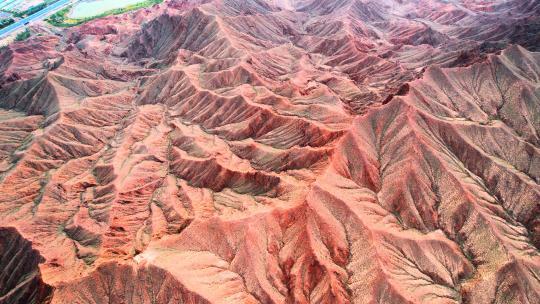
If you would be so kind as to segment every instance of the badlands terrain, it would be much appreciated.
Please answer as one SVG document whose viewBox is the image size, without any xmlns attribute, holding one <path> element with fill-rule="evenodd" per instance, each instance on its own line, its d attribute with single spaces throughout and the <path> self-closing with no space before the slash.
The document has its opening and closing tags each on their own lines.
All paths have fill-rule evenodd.
<svg viewBox="0 0 540 304">
<path fill-rule="evenodd" d="M 62 29 L 35 27 L 39 34 L 0 50 L 0 304 L 48 303 L 61 304 L 268 303 L 499 303 L 540 304 L 540 1 L 531 0 L 309 0 L 287 1 L 243 0 L 171 0 L 136 12 L 98 19 L 77 27 Z"/>
</svg>

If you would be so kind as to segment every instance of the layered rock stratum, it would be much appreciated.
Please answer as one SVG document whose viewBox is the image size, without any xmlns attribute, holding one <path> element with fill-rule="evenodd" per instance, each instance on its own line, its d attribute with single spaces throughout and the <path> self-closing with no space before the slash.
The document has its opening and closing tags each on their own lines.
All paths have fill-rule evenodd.
<svg viewBox="0 0 540 304">
<path fill-rule="evenodd" d="M 126 303 L 540 303 L 540 25 L 540 2 L 527 0 L 485 1 L 459 0 L 303 0 L 299 1 L 231 0 L 197 1 L 171 1 L 127 14 L 99 19 L 78 27 L 42 33 L 26 41 L 14 43 L 0 51 L 0 303 Z"/>
</svg>

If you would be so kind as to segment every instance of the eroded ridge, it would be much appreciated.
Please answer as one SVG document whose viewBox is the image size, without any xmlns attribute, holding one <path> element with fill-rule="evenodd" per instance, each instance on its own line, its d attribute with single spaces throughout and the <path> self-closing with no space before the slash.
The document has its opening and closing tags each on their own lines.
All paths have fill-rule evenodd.
<svg viewBox="0 0 540 304">
<path fill-rule="evenodd" d="M 167 1 L 148 9 L 101 19 L 51 35 L 48 30 L 28 41 L 15 43 L 0 52 L 0 226 L 14 230 L 17 240 L 0 245 L 0 251 L 19 252 L 32 261 L 31 269 L 18 268 L 0 252 L 0 258 L 13 273 L 0 291 L 52 303 L 540 303 L 540 146 L 540 57 L 535 29 L 540 17 L 540 3 L 521 0 L 495 2 L 459 1 Z M 29 293 L 33 285 L 43 292 Z"/>
</svg>

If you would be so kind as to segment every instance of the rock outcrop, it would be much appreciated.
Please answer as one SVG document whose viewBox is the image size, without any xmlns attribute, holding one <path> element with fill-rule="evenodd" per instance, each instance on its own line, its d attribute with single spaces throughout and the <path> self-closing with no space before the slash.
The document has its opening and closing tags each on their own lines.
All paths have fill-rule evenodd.
<svg viewBox="0 0 540 304">
<path fill-rule="evenodd" d="M 97 19 L 84 25 L 14 43 L 0 52 L 0 303 L 389 303 L 540 303 L 540 57 L 538 39 L 539 1 L 332 0 L 272 1 L 256 0 L 172 1 L 126 14 Z"/>
</svg>

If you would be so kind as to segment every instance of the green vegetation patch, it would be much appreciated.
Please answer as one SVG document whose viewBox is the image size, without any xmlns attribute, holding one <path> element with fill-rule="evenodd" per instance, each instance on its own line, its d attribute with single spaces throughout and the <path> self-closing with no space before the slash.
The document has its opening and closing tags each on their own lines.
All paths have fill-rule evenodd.
<svg viewBox="0 0 540 304">
<path fill-rule="evenodd" d="M 125 13 L 131 11 L 161 3 L 164 1 L 162 0 L 147 0 L 138 3 L 121 8 L 115 9 L 90 17 L 78 19 L 69 18 L 68 15 L 73 6 L 69 6 L 57 12 L 49 17 L 46 21 L 55 26 L 62 27 L 69 27 L 79 25 L 90 21 L 96 19 L 105 17 L 111 15 L 116 15 Z"/>
<path fill-rule="evenodd" d="M 22 12 L 18 12 L 14 13 L 14 16 L 17 17 L 24 17 L 29 16 L 33 14 L 42 10 L 47 7 L 47 5 L 44 1 L 44 3 L 41 3 L 35 6 L 33 6 Z"/>
<path fill-rule="evenodd" d="M 27 29 L 25 31 L 21 32 L 16 35 L 15 41 L 23 41 L 27 39 L 31 36 L 31 32 Z"/>
<path fill-rule="evenodd" d="M 0 29 L 4 28 L 15 22 L 15 20 L 11 18 L 6 18 L 4 19 L 0 19 Z"/>
<path fill-rule="evenodd" d="M 24 11 L 20 12 L 16 11 L 12 12 L 13 16 L 19 18 L 23 18 L 34 14 L 42 10 L 48 6 L 58 1 L 59 0 L 47 0 L 37 5 L 31 7 Z"/>
</svg>

